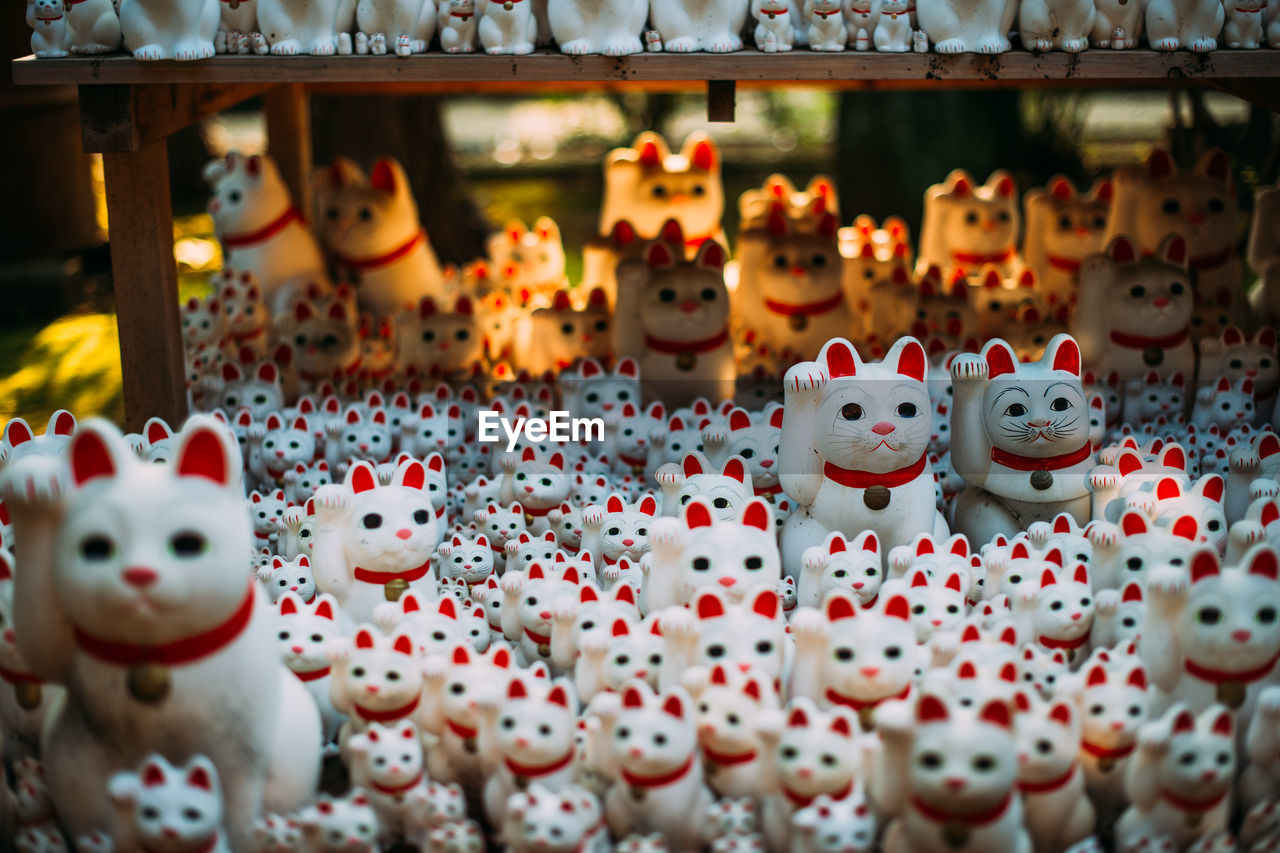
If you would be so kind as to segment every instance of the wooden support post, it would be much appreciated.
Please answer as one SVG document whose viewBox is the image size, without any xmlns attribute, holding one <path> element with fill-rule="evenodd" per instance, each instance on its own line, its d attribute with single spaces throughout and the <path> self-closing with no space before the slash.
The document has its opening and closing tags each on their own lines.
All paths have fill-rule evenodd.
<svg viewBox="0 0 1280 853">
<path fill-rule="evenodd" d="M 296 204 L 309 218 L 312 214 L 311 205 L 312 138 L 309 97 L 303 84 L 291 83 L 278 86 L 268 91 L 264 99 L 267 126 L 268 148 L 280 169 L 282 176 L 292 193 Z"/>
<path fill-rule="evenodd" d="M 734 80 L 709 80 L 707 86 L 707 114 L 709 122 L 722 122 L 731 123 L 735 121 L 735 105 L 736 85 Z"/>
<path fill-rule="evenodd" d="M 184 353 L 180 324 L 176 266 L 173 254 L 173 219 L 165 138 L 145 144 L 134 153 L 107 153 L 103 155 L 106 199 L 109 212 L 110 248 L 121 357 L 126 430 L 140 431 L 148 417 L 160 416 L 177 429 L 188 415 Z"/>
</svg>

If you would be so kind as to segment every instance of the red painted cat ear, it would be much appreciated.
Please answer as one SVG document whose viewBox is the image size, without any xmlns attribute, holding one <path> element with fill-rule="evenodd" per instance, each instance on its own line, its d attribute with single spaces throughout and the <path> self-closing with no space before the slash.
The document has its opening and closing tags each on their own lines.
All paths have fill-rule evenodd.
<svg viewBox="0 0 1280 853">
<path fill-rule="evenodd" d="M 1056 176 L 1049 182 L 1049 191 L 1054 198 L 1061 200 L 1069 200 L 1075 197 L 1075 190 L 1071 183 L 1067 178 L 1060 176 Z"/>
<path fill-rule="evenodd" d="M 1082 368 L 1082 360 L 1080 348 L 1075 340 L 1069 335 L 1056 335 L 1047 346 L 1044 359 L 1049 361 L 1054 370 L 1065 371 L 1079 378 Z"/>
<path fill-rule="evenodd" d="M 166 775 L 162 767 L 157 762 L 149 762 L 144 766 L 142 774 L 142 783 L 144 787 L 156 787 L 164 785 L 166 781 Z"/>
<path fill-rule="evenodd" d="M 376 162 L 370 174 L 370 185 L 374 188 L 392 195 L 396 194 L 400 179 L 398 165 L 393 160 L 383 159 Z"/>
<path fill-rule="evenodd" d="M 899 375 L 907 376 L 921 382 L 925 380 L 928 367 L 927 355 L 923 346 L 919 341 L 913 338 L 905 338 L 900 344 L 901 348 L 898 354 L 896 370 Z"/>
<path fill-rule="evenodd" d="M 1122 236 L 1117 236 L 1107 245 L 1106 252 L 1115 263 L 1122 264 L 1135 262 L 1137 258 L 1137 252 L 1135 247 L 1128 237 Z"/>
<path fill-rule="evenodd" d="M 644 139 L 638 149 L 638 159 L 640 164 L 648 168 L 652 168 L 661 166 L 663 161 L 663 154 L 654 138 Z"/>
<path fill-rule="evenodd" d="M 1146 164 L 1149 177 L 1159 179 L 1177 176 L 1177 168 L 1171 154 L 1166 150 L 1157 147 L 1150 154 Z"/>
<path fill-rule="evenodd" d="M 1197 172 L 1220 182 L 1229 183 L 1231 178 L 1231 166 L 1229 157 L 1226 152 L 1221 149 L 1215 148 L 1205 153 L 1197 165 Z"/>
<path fill-rule="evenodd" d="M 1007 343 L 1000 339 L 992 339 L 983 350 L 983 357 L 988 366 L 988 378 L 993 379 L 1004 374 L 1016 372 L 1017 357 Z"/>
<path fill-rule="evenodd" d="M 117 465 L 108 436 L 98 424 L 90 423 L 76 432 L 70 443 L 70 466 L 73 483 L 79 487 L 99 477 L 113 477 L 117 472 Z M 10 433 L 7 429 L 6 438 L 10 438 Z M 13 428 L 15 420 L 8 425 Z"/>
<path fill-rule="evenodd" d="M 827 596 L 824 603 L 826 616 L 829 622 L 834 622 L 856 617 L 856 609 L 850 597 L 846 594 L 836 592 Z"/>
<path fill-rule="evenodd" d="M 930 695 L 926 695 L 921 698 L 917 708 L 917 723 L 924 723 L 949 720 L 949 713 L 945 704 L 937 697 Z"/>
<path fill-rule="evenodd" d="M 678 719 L 684 719 L 685 713 L 684 704 L 679 695 L 675 694 L 671 694 L 664 699 L 662 705 L 662 710 L 666 713 Z"/>
<path fill-rule="evenodd" d="M 547 696 L 547 702 L 567 708 L 569 707 L 569 698 L 566 690 L 563 685 L 556 684 L 549 692 Z"/>
<path fill-rule="evenodd" d="M 241 465 L 238 450 L 233 440 L 224 430 L 210 422 L 198 422 L 194 425 L 190 425 L 179 435 L 179 445 L 176 452 L 176 473 L 182 477 L 196 477 L 210 480 L 219 485 L 230 486 L 239 475 Z"/>
<path fill-rule="evenodd" d="M 212 791 L 213 786 L 211 777 L 207 767 L 201 765 L 197 765 L 189 770 L 186 780 L 188 786 L 208 791 Z"/>
<path fill-rule="evenodd" d="M 718 596 L 710 592 L 703 592 L 696 597 L 694 609 L 699 619 L 709 619 L 723 617 L 726 611 L 723 603 Z"/>
<path fill-rule="evenodd" d="M 994 188 L 996 194 L 1003 198 L 1010 198 L 1016 193 L 1016 186 L 1012 178 L 1002 173 L 997 179 Z"/>
<path fill-rule="evenodd" d="M 1189 254 L 1186 240 L 1180 235 L 1168 235 L 1161 243 L 1157 250 L 1157 256 L 1169 264 L 1186 268 L 1189 262 Z"/>
<path fill-rule="evenodd" d="M 714 143 L 707 139 L 699 139 L 694 145 L 689 157 L 690 164 L 695 168 L 704 171 L 710 171 L 716 168 L 717 162 L 717 153 Z"/>
<path fill-rule="evenodd" d="M 823 348 L 821 354 L 822 359 L 826 364 L 829 377 L 833 379 L 843 377 L 856 375 L 858 359 L 852 344 L 841 338 L 833 338 Z"/>
<path fill-rule="evenodd" d="M 999 700 L 992 700 L 982 707 L 979 713 L 979 719 L 1002 728 L 1009 728 L 1011 721 L 1011 716 L 1007 704 Z"/>
<path fill-rule="evenodd" d="M 718 271 L 722 269 L 727 261 L 727 257 L 722 246 L 713 239 L 708 239 L 703 242 L 696 255 L 695 263 L 698 267 Z"/>
<path fill-rule="evenodd" d="M 671 249 L 663 242 L 655 242 L 650 244 L 646 251 L 645 259 L 649 267 L 654 268 L 665 268 L 674 266 L 675 259 Z"/>
</svg>

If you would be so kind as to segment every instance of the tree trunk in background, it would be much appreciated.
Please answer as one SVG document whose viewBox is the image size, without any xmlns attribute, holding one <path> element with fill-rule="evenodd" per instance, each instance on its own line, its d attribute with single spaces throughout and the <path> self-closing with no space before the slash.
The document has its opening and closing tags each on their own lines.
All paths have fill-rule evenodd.
<svg viewBox="0 0 1280 853">
<path fill-rule="evenodd" d="M 325 95 L 312 96 L 312 118 L 315 165 L 324 165 L 340 155 L 350 157 L 367 169 L 380 157 L 394 157 L 403 163 L 418 204 L 421 221 L 441 262 L 463 263 L 485 254 L 485 236 L 493 229 L 475 205 L 462 174 L 455 164 L 452 148 L 444 130 L 438 99 L 425 97 Z"/>
</svg>

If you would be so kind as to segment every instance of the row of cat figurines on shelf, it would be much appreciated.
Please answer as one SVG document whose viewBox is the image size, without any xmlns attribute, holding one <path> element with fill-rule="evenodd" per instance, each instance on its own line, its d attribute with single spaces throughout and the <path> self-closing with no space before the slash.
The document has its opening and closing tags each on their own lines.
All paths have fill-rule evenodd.
<svg viewBox="0 0 1280 853">
<path fill-rule="evenodd" d="M 1061 175 L 1021 195 L 1012 175 L 998 170 L 982 185 L 961 169 L 928 189 L 918 251 L 902 219 L 859 216 L 843 229 L 833 181 L 818 175 L 801 189 L 779 174 L 740 195 L 736 259 L 727 250 L 720 152 L 711 138 L 695 133 L 674 153 L 659 135 L 647 132 L 607 156 L 599 233 L 583 246 L 583 280 L 571 289 L 565 275 L 565 248 L 554 220 L 509 224 L 490 238 L 487 257 L 459 268 L 441 269 L 419 220 L 418 207 L 400 164 L 383 159 L 367 174 L 346 158 L 315 171 L 316 230 L 309 229 L 269 155 L 230 155 L 207 166 L 212 216 L 227 266 L 208 299 L 192 299 L 182 313 L 190 384 L 198 406 L 221 405 L 220 385 L 257 358 L 275 353 L 278 367 L 308 385 L 469 378 L 476 369 L 502 381 L 523 370 L 535 376 L 586 359 L 636 358 L 647 380 L 672 382 L 659 396 L 670 404 L 733 397 L 735 381 L 772 378 L 834 336 L 848 337 L 875 355 L 901 334 L 923 339 L 932 359 L 1002 335 L 1022 358 L 1037 359 L 1054 334 L 1072 331 L 1084 351 L 1086 368 L 1132 380 L 1155 368 L 1194 377 L 1199 343 L 1233 345 L 1280 315 L 1280 192 L 1269 186 L 1257 190 L 1246 255 L 1263 280 L 1250 294 L 1238 251 L 1239 219 L 1231 162 L 1222 150 L 1208 151 L 1191 170 L 1179 170 L 1169 153 L 1156 149 L 1143 166 L 1125 168 L 1082 193 Z M 1215 361 L 1201 372 L 1210 381 L 1222 370 Z"/>
<path fill-rule="evenodd" d="M 740 408 L 719 399 L 662 413 L 636 411 L 642 383 L 633 361 L 606 375 L 591 361 L 558 377 L 565 411 L 611 422 L 602 440 L 543 440 L 526 432 L 493 447 L 479 441 L 480 412 L 550 414 L 542 378 L 511 382 L 490 399 L 439 389 L 412 406 L 364 395 L 332 414 L 272 388 L 261 417 L 195 416 L 175 433 L 153 422 L 139 437 L 59 412 L 41 434 L 12 419 L 0 447 L 0 707 L 6 764 L 22 783 L 11 796 L 29 850 L 61 850 L 64 836 L 109 849 L 369 851 L 401 839 L 429 850 L 476 850 L 489 840 L 517 853 L 608 851 L 615 842 L 676 851 L 726 850 L 1055 851 L 1133 850 L 1268 851 L 1277 844 L 1280 740 L 1280 437 L 1252 428 L 1231 387 L 1210 399 L 1240 409 L 1233 426 L 1201 429 L 1172 418 L 1102 432 L 1109 387 L 1084 372 L 1078 343 L 1062 334 L 1031 364 L 997 338 L 935 373 L 919 340 L 901 338 L 876 362 L 835 338 L 782 379 L 783 404 Z M 316 794 L 323 754 L 337 755 L 360 788 L 340 799 Z M 963 491 L 939 505 L 932 450 L 945 441 Z M 1230 447 L 1227 477 L 1202 466 Z M 269 480 L 290 495 L 246 490 Z"/>
<path fill-rule="evenodd" d="M 33 29 L 32 52 L 39 57 L 105 53 L 124 48 L 141 60 L 199 60 L 221 53 L 271 55 L 384 54 L 406 56 L 425 52 L 435 41 L 448 53 L 526 54 L 554 43 L 565 54 L 629 55 L 649 51 L 722 53 L 741 50 L 745 31 L 763 52 L 786 52 L 799 47 L 817 51 L 872 50 L 891 52 L 1000 53 L 1011 49 L 1010 33 L 1016 28 L 1024 49 L 1079 52 L 1091 47 L 1121 49 L 1138 47 L 1144 34 L 1153 51 L 1249 49 L 1280 45 L 1280 7 L 1275 0 L 1158 0 L 1130 4 L 1122 0 L 736 0 L 712 0 L 694 10 L 677 0 L 611 0 L 596 4 L 562 0 L 288 0 L 27 0 L 27 24 Z"/>
</svg>

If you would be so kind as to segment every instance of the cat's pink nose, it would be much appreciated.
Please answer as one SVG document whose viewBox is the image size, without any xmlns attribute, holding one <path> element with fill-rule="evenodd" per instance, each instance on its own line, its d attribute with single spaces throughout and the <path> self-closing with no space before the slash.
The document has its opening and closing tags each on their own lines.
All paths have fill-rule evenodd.
<svg viewBox="0 0 1280 853">
<path fill-rule="evenodd" d="M 1082 619 L 1083 613 L 1072 613 L 1071 618 L 1074 622 Z"/>
<path fill-rule="evenodd" d="M 304 648 L 296 645 L 291 647 L 291 652 L 294 654 L 303 654 Z"/>
<path fill-rule="evenodd" d="M 1124 727 L 1124 723 L 1121 721 L 1116 721 L 1111 724 L 1111 728 L 1116 731 L 1123 731 Z"/>
<path fill-rule="evenodd" d="M 736 581 L 730 577 L 721 577 L 718 582 L 721 585 L 726 588 L 729 588 L 735 585 Z"/>
<path fill-rule="evenodd" d="M 958 777 L 947 777 L 944 783 L 947 789 L 951 791 L 959 791 L 964 789 L 966 785 L 965 779 Z"/>
<path fill-rule="evenodd" d="M 803 767 L 798 770 L 798 775 L 803 778 L 810 778 L 813 774 L 813 770 L 807 767 Z"/>
<path fill-rule="evenodd" d="M 1075 230 L 1076 235 L 1081 237 L 1088 236 L 1089 232 L 1088 228 L 1082 227 L 1076 227 Z"/>
<path fill-rule="evenodd" d="M 632 747 L 629 751 L 630 757 L 637 759 L 642 758 L 644 754 L 640 748 L 636 747 Z"/>
<path fill-rule="evenodd" d="M 1232 632 L 1232 638 L 1236 641 L 1242 643 L 1248 642 L 1251 638 L 1251 631 L 1243 629 L 1239 629 Z"/>
<path fill-rule="evenodd" d="M 772 460 L 763 460 L 759 463 L 761 467 L 766 469 L 770 468 L 774 464 Z"/>
<path fill-rule="evenodd" d="M 409 539 L 412 535 L 411 531 L 407 529 L 401 529 L 396 532 L 396 536 L 401 540 L 405 540 Z"/>
<path fill-rule="evenodd" d="M 158 579 L 158 573 L 152 569 L 139 567 L 133 567 L 123 571 L 122 576 L 125 582 L 131 585 L 139 588 L 148 586 L 153 583 Z"/>
<path fill-rule="evenodd" d="M 359 445 L 359 449 L 363 452 L 367 452 L 369 447 L 367 443 L 362 443 L 360 444 Z"/>
<path fill-rule="evenodd" d="M 1217 776 L 1217 772 L 1213 770 L 1205 770 L 1201 775 L 1202 780 L 1206 782 L 1212 782 L 1216 780 Z"/>
<path fill-rule="evenodd" d="M 1155 307 L 1162 308 L 1168 305 L 1169 301 L 1168 297 L 1164 296 L 1159 296 L 1152 300 Z"/>
<path fill-rule="evenodd" d="M 283 450 L 276 450 L 275 454 L 277 458 L 283 458 L 285 454 Z"/>
<path fill-rule="evenodd" d="M 515 742 L 517 747 L 523 748 L 527 748 L 529 746 L 529 742 L 527 738 L 521 737 L 517 738 Z"/>
<path fill-rule="evenodd" d="M 629 538 L 622 540 L 622 544 L 626 547 L 632 547 L 634 544 L 634 539 Z"/>
<path fill-rule="evenodd" d="M 548 611 L 541 611 L 539 614 L 539 618 L 543 620 L 549 620 L 551 617 L 551 613 Z"/>
<path fill-rule="evenodd" d="M 532 486 L 525 486 L 524 489 L 527 493 L 533 493 L 534 489 Z"/>
<path fill-rule="evenodd" d="M 880 671 L 878 667 L 861 667 L 860 672 L 865 678 L 874 678 Z"/>
<path fill-rule="evenodd" d="M 806 271 L 804 267 L 800 266 L 793 266 L 791 269 L 791 274 L 796 277 L 804 276 Z"/>
<path fill-rule="evenodd" d="M 377 695 L 379 692 L 379 688 L 375 685 L 367 685 L 365 688 L 365 692 L 370 695 Z"/>
<path fill-rule="evenodd" d="M 690 313 L 698 309 L 698 302 L 695 300 L 686 300 L 680 304 L 680 310 L 685 313 Z"/>
<path fill-rule="evenodd" d="M 1188 217 L 1188 221 L 1190 224 L 1197 225 L 1206 221 L 1206 215 L 1202 212 L 1197 210 L 1192 212 Z"/>
<path fill-rule="evenodd" d="M 852 584 L 852 588 L 856 590 L 864 588 L 864 583 L 859 581 Z"/>
<path fill-rule="evenodd" d="M 885 435 L 891 433 L 895 430 L 895 425 L 887 421 L 882 421 L 872 426 L 871 431 L 878 435 Z"/>
<path fill-rule="evenodd" d="M 12 644 L 16 641 L 16 635 L 12 629 L 6 629 L 3 635 L 5 642 Z"/>
<path fill-rule="evenodd" d="M 604 403 L 601 407 L 603 411 L 610 411 L 613 407 L 613 403 Z"/>
<path fill-rule="evenodd" d="M 931 620 L 933 626 L 936 627 L 940 626 L 942 624 L 942 620 L 938 619 L 935 619 Z"/>
</svg>

